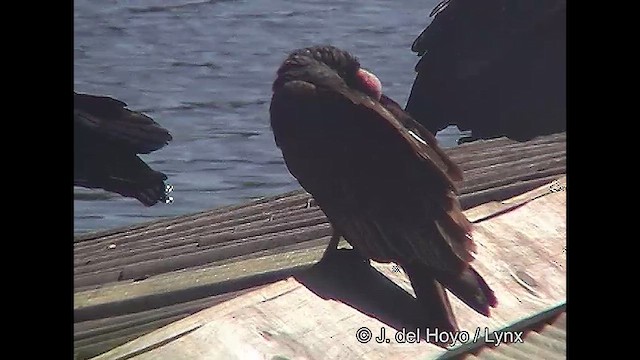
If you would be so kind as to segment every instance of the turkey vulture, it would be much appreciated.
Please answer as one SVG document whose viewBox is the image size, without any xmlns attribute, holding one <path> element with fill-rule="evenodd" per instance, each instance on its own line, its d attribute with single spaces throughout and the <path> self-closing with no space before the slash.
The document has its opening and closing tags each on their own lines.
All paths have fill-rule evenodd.
<svg viewBox="0 0 640 360">
<path fill-rule="evenodd" d="M 325 256 L 332 253 L 341 235 L 365 258 L 381 262 L 393 262 L 405 268 L 422 308 L 428 311 L 434 324 L 442 330 L 456 330 L 457 324 L 442 285 L 476 311 L 487 316 L 497 301 L 492 291 L 479 274 L 469 265 L 476 247 L 471 236 L 471 225 L 462 212 L 457 197 L 454 182 L 462 179 L 461 171 L 438 146 L 434 136 L 402 110 L 400 106 L 382 93 L 380 82 L 372 73 L 361 68 L 358 60 L 350 54 L 333 46 L 315 46 L 293 51 L 280 67 L 273 85 L 273 95 L 270 108 L 271 125 L 277 145 L 281 150 L 289 171 L 314 198 L 333 226 L 334 234 Z"/>
<path fill-rule="evenodd" d="M 163 173 L 152 169 L 136 154 L 146 154 L 161 148 L 169 142 L 172 138 L 168 131 L 144 114 L 127 109 L 125 103 L 110 97 L 74 93 L 74 185 L 89 188 L 99 188 L 137 199 L 146 206 L 151 206 L 158 202 L 169 202 L 168 192 L 172 189 L 164 182 L 168 177 Z"/>
<path fill-rule="evenodd" d="M 471 130 L 473 138 L 489 138 L 503 136 L 519 141 L 526 141 L 538 136 L 566 131 L 566 0 L 487 0 L 483 1 L 463 0 L 444 0 L 430 13 L 434 19 L 413 43 L 412 48 L 421 58 L 416 66 L 417 75 L 405 110 L 429 130 L 434 133 L 450 125 L 456 125 L 462 130 Z"/>
</svg>

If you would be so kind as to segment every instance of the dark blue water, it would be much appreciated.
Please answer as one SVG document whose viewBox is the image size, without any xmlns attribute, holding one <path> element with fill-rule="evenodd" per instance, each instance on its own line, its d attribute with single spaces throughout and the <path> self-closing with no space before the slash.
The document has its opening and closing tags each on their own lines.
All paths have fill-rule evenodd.
<svg viewBox="0 0 640 360">
<path fill-rule="evenodd" d="M 175 138 L 168 146 L 143 158 L 154 169 L 165 172 L 174 188 L 174 203 L 146 208 L 135 200 L 97 191 L 75 188 L 75 232 L 113 228 L 163 217 L 185 214 L 297 189 L 299 185 L 286 169 L 269 127 L 268 108 L 271 95 L 270 89 L 277 67 L 292 49 L 317 44 L 332 44 L 346 49 L 359 57 L 363 66 L 373 71 L 382 80 L 384 92 L 403 105 L 406 101 L 414 78 L 414 67 L 418 57 L 410 51 L 411 43 L 430 21 L 427 16 L 438 0 L 406 0 L 399 2 L 384 0 L 321 1 L 317 0 L 205 1 L 171 0 L 154 1 L 144 0 L 126 1 L 74 0 L 74 79 L 76 91 L 111 96 L 126 102 L 131 109 L 143 111 L 169 130 Z M 437 135 L 443 146 L 452 146 L 459 135 L 454 130 Z"/>
</svg>

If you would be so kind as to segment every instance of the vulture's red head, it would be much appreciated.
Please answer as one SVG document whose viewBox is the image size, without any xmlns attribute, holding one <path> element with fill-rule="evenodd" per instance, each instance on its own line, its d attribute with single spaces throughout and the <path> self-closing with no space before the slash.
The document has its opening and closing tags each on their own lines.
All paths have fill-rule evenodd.
<svg viewBox="0 0 640 360">
<path fill-rule="evenodd" d="M 372 73 L 360 67 L 360 63 L 356 57 L 343 50 L 330 45 L 315 46 L 299 49 L 292 52 L 285 61 L 278 71 L 278 78 L 274 84 L 275 88 L 279 83 L 287 81 L 287 76 L 295 76 L 299 79 L 304 78 L 305 73 L 310 65 L 323 65 L 329 70 L 335 71 L 345 82 L 351 88 L 362 92 L 376 100 L 380 100 L 382 93 L 382 86 L 380 80 Z M 313 70 L 318 71 L 317 66 Z"/>
</svg>

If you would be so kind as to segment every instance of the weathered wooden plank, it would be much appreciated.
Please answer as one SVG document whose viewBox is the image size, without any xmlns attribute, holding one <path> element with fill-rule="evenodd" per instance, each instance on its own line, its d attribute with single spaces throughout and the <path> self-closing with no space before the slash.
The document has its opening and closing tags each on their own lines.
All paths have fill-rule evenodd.
<svg viewBox="0 0 640 360">
<path fill-rule="evenodd" d="M 544 359 L 566 359 L 566 301 L 561 303 L 534 315 L 523 319 L 501 329 L 501 333 L 521 333 L 523 341 L 517 341 L 507 344 L 494 345 L 495 339 L 487 338 L 483 336 L 476 341 L 463 344 L 440 355 L 437 360 L 458 359 L 490 359 L 494 358 L 523 359 L 539 358 Z"/>
<path fill-rule="evenodd" d="M 315 272 L 324 281 L 319 288 L 299 277 L 283 280 L 217 305 L 146 335 L 105 354 L 97 359 L 119 359 L 131 356 L 136 359 L 166 358 L 177 359 L 202 359 L 219 357 L 243 359 L 248 356 L 320 359 L 374 359 L 430 357 L 445 353 L 444 349 L 424 342 L 413 344 L 399 343 L 392 337 L 390 343 L 379 344 L 372 341 L 364 345 L 357 341 L 354 334 L 362 325 L 374 330 L 375 337 L 383 327 L 388 334 L 395 334 L 398 325 L 357 310 L 352 298 L 349 303 L 332 287 L 352 274 L 342 271 L 332 272 Z M 508 208 L 495 208 L 488 205 L 468 212 L 477 216 L 474 237 L 480 246 L 474 267 L 482 274 L 498 296 L 499 306 L 493 310 L 491 318 L 486 318 L 474 312 L 452 296 L 451 298 L 461 329 L 471 334 L 479 327 L 493 331 L 564 301 L 566 292 L 566 191 L 566 186 L 547 186 L 507 202 Z M 376 269 L 404 289 L 408 288 L 408 278 L 390 265 L 373 263 Z M 515 356 L 528 354 L 520 348 L 514 347 L 503 351 Z M 359 272 L 351 286 L 364 281 Z M 370 284 L 357 290 L 366 292 Z"/>
<path fill-rule="evenodd" d="M 551 182 L 547 182 L 545 186 L 540 186 L 532 190 L 502 201 L 493 201 L 484 203 L 481 205 L 469 210 L 465 211 L 465 214 L 471 222 L 476 222 L 484 220 L 490 216 L 496 216 L 502 213 L 523 205 L 530 201 L 549 194 L 561 191 L 565 191 L 567 188 L 567 179 L 565 175 L 560 178 Z"/>
<path fill-rule="evenodd" d="M 459 146 L 445 150 L 450 157 L 457 162 L 464 158 L 477 159 L 494 156 L 498 154 L 514 153 L 522 149 L 527 149 L 541 145 L 556 144 L 562 144 L 566 143 L 566 133 L 560 133 L 551 135 L 539 137 L 526 142 L 518 142 L 503 137 L 485 140 L 479 140 L 463 144 Z"/>
<path fill-rule="evenodd" d="M 484 168 L 493 165 L 508 162 L 516 161 L 522 159 L 522 153 L 516 150 L 526 149 L 527 157 L 546 155 L 551 154 L 559 157 L 561 156 L 565 156 L 566 151 L 564 146 L 558 146 L 562 144 L 554 142 L 555 143 L 546 143 L 526 146 L 526 148 L 521 145 L 514 148 L 514 146 L 496 149 L 491 151 L 486 151 L 478 153 L 464 154 L 464 162 L 460 162 L 460 166 L 462 170 L 478 168 Z M 453 156 L 451 157 L 454 159 L 457 157 Z"/>
<path fill-rule="evenodd" d="M 93 341 L 89 342 L 85 345 L 78 346 L 78 344 L 74 343 L 74 359 L 87 359 L 105 352 L 105 350 L 114 348 L 122 344 L 135 339 L 146 332 L 144 330 L 137 332 L 130 330 L 127 335 L 119 337 L 111 337 L 107 340 L 101 341 Z M 162 322 L 158 322 L 157 325 L 163 324 Z"/>
<path fill-rule="evenodd" d="M 563 172 L 549 176 L 528 180 L 518 181 L 510 184 L 483 190 L 468 194 L 464 194 L 459 197 L 460 202 L 463 209 L 469 209 L 484 203 L 494 201 L 498 201 L 512 197 L 526 192 L 553 181 L 559 176 L 563 174 Z"/>
<path fill-rule="evenodd" d="M 235 220 L 258 213 L 266 209 L 271 211 L 288 208 L 293 203 L 298 203 L 302 200 L 306 201 L 309 195 L 298 190 L 272 197 L 267 197 L 258 199 L 250 203 L 219 208 L 212 211 L 204 211 L 192 214 L 154 221 L 147 223 L 130 226 L 118 229 L 101 231 L 85 234 L 81 234 L 74 237 L 75 245 L 79 248 L 94 245 L 86 242 L 93 240 L 98 240 L 104 242 L 115 239 L 128 238 L 132 237 L 129 233 L 139 231 L 147 233 L 154 230 L 175 231 L 183 228 L 185 223 L 214 220 L 220 222 L 226 220 Z"/>
<path fill-rule="evenodd" d="M 203 309 L 233 298 L 252 290 L 250 289 L 241 289 L 243 290 L 233 291 L 227 293 L 179 303 L 165 307 L 160 312 L 155 309 L 151 309 L 136 313 L 122 315 L 118 316 L 78 322 L 74 324 L 74 340 L 80 340 L 128 328 L 137 325 L 147 323 L 161 319 L 189 312 L 194 309 Z"/>
<path fill-rule="evenodd" d="M 296 228 L 277 234 L 266 234 L 251 238 L 239 239 L 225 243 L 222 247 L 204 248 L 196 252 L 185 253 L 167 258 L 156 258 L 122 267 L 119 280 L 136 279 L 143 279 L 153 275 L 164 273 L 210 263 L 217 260 L 234 257 L 272 248 L 300 242 L 313 240 L 331 235 L 331 226 L 325 222 L 318 225 Z"/>
<path fill-rule="evenodd" d="M 283 269 L 287 275 L 316 263 L 324 251 L 324 246 L 311 249 L 306 249 L 286 254 L 273 255 L 240 261 L 218 266 L 201 269 L 193 272 L 188 271 L 172 272 L 152 277 L 140 282 L 117 284 L 74 294 L 74 317 L 76 321 L 83 321 L 108 316 L 120 315 L 128 312 L 141 311 L 155 302 L 155 305 L 176 303 L 170 299 L 182 292 L 205 292 L 209 295 L 237 289 L 242 287 L 244 280 L 258 281 L 260 275 L 265 275 L 277 278 L 279 272 Z M 126 298 L 121 295 L 126 292 Z"/>
<path fill-rule="evenodd" d="M 120 241 L 120 238 L 113 238 L 101 239 L 100 244 L 90 244 L 79 249 L 77 253 L 88 256 L 92 253 L 99 253 L 112 244 L 118 244 L 120 249 L 137 248 L 152 246 L 160 242 L 172 244 L 183 244 L 189 241 L 191 236 L 200 234 L 203 231 L 211 232 L 229 230 L 246 224 L 262 222 L 272 217 L 282 218 L 288 216 L 292 216 L 300 213 L 311 212 L 317 209 L 307 207 L 307 202 L 310 197 L 308 194 L 303 194 L 298 193 L 292 195 L 291 200 L 286 202 L 287 208 L 281 209 L 269 208 L 267 212 L 261 210 L 259 213 L 232 219 L 222 219 L 220 215 L 213 212 L 197 220 L 200 224 L 193 222 L 190 227 L 182 226 L 183 227 L 168 226 L 140 233 L 131 233 L 124 237 L 125 241 Z M 301 199 L 300 195 L 304 195 Z"/>
<path fill-rule="evenodd" d="M 306 208 L 274 212 L 267 216 L 260 214 L 250 221 L 241 223 L 236 220 L 232 224 L 226 221 L 218 223 L 214 222 L 210 225 L 206 225 L 175 233 L 167 233 L 150 238 L 140 237 L 138 241 L 117 245 L 113 242 L 108 247 L 95 252 L 82 255 L 76 255 L 76 274 L 85 273 L 87 265 L 118 259 L 135 263 L 133 257 L 142 254 L 149 254 L 155 251 L 183 246 L 199 245 L 203 235 L 245 230 L 254 227 L 262 227 L 266 224 L 276 225 L 310 218 L 316 216 L 323 216 L 318 207 Z M 265 234 L 270 230 L 265 227 Z"/>
<path fill-rule="evenodd" d="M 240 230 L 236 227 L 226 228 L 209 231 L 203 228 L 200 233 L 190 236 L 188 240 L 181 239 L 180 243 L 186 245 L 175 246 L 168 248 L 161 246 L 165 243 L 160 242 L 160 247 L 152 246 L 141 248 L 135 248 L 136 252 L 113 257 L 107 258 L 103 262 L 94 257 L 94 263 L 75 268 L 75 274 L 81 274 L 102 269 L 111 269 L 115 267 L 157 259 L 166 259 L 171 256 L 182 255 L 214 249 L 214 245 L 227 246 L 240 241 L 247 247 L 247 251 L 252 251 L 257 247 L 251 245 L 252 240 L 257 238 L 275 233 L 285 233 L 308 228 L 328 222 L 321 211 L 317 210 L 312 217 L 308 215 L 299 220 L 292 221 L 287 219 L 281 219 L 271 222 L 260 222 L 262 226 L 254 225 L 257 229 Z M 247 224 L 249 228 L 253 224 Z M 292 237 L 290 241 L 296 241 Z"/>
<path fill-rule="evenodd" d="M 239 291 L 235 291 L 169 306 L 158 309 L 147 310 L 142 312 L 101 319 L 87 321 L 74 324 L 74 351 L 77 358 L 87 358 L 95 356 L 109 349 L 133 339 L 150 331 L 185 317 L 191 314 L 248 292 L 252 289 L 244 289 Z"/>
<path fill-rule="evenodd" d="M 298 242 L 278 247 L 271 247 L 264 250 L 253 252 L 249 252 L 245 254 L 229 258 L 222 258 L 202 265 L 189 267 L 188 271 L 199 271 L 199 270 L 254 258 L 258 258 L 269 255 L 287 254 L 288 252 L 307 250 L 309 249 L 326 247 L 328 243 L 328 237 L 320 237 L 322 238 L 313 239 L 306 241 Z M 91 290 L 112 285 L 110 284 L 98 283 L 90 278 L 94 276 L 100 277 L 103 273 L 99 272 L 95 274 L 87 274 L 86 284 L 75 288 L 76 293 L 82 292 L 87 290 Z M 130 279 L 126 281 L 121 280 L 117 283 L 130 283 L 134 281 Z M 121 270 L 117 270 L 118 276 L 121 272 Z"/>
</svg>

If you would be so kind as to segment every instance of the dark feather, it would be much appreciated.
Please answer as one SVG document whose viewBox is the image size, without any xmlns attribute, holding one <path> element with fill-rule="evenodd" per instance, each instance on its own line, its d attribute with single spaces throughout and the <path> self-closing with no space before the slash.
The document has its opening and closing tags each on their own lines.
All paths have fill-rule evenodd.
<svg viewBox="0 0 640 360">
<path fill-rule="evenodd" d="M 429 155 L 430 160 L 437 164 L 449 177 L 453 181 L 463 181 L 463 176 L 462 172 L 456 164 L 452 162 L 450 158 L 446 155 L 438 145 L 437 139 L 423 126 L 417 122 L 394 101 L 383 94 L 380 100 L 380 102 L 385 108 L 391 112 L 398 121 L 400 121 L 405 128 L 415 133 L 427 142 L 429 151 L 436 152 L 430 156 Z"/>
<path fill-rule="evenodd" d="M 449 125 L 456 125 L 462 130 L 471 130 L 474 138 L 487 138 L 506 136 L 519 141 L 566 130 L 566 0 L 526 0 L 522 1 L 502 0 L 471 1 L 466 0 L 445 0 L 433 10 L 434 19 L 413 43 L 412 50 L 422 57 L 416 65 L 417 74 L 405 109 L 429 130 L 435 133 Z"/>
<path fill-rule="evenodd" d="M 168 177 L 163 173 L 152 169 L 136 154 L 145 154 L 163 147 L 172 139 L 168 131 L 144 114 L 127 109 L 125 103 L 109 97 L 74 93 L 74 185 L 90 188 L 99 188 L 137 199 L 148 207 L 158 202 L 167 202 L 169 188 L 165 181 Z"/>
<path fill-rule="evenodd" d="M 85 136 L 95 136 L 101 141 L 108 142 L 119 148 L 126 149 L 137 154 L 146 154 L 159 149 L 166 145 L 172 138 L 168 131 L 162 127 L 152 119 L 144 114 L 126 109 L 126 103 L 109 97 L 74 93 L 74 120 L 75 128 L 81 131 L 86 131 Z"/>
</svg>

